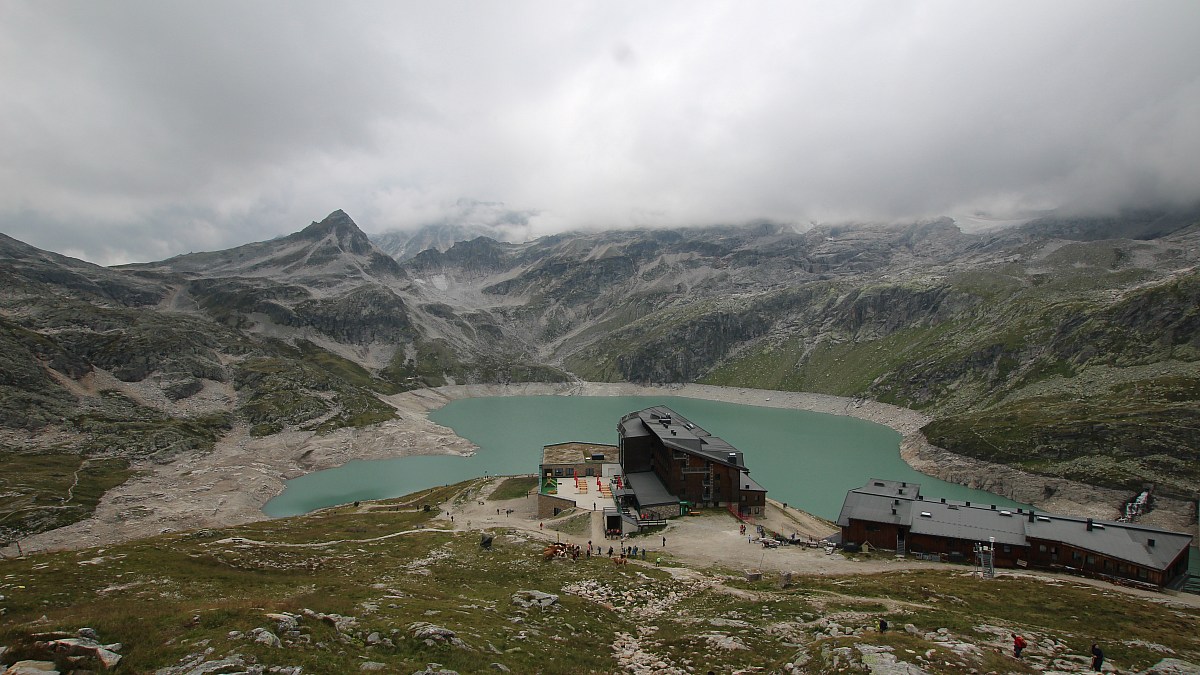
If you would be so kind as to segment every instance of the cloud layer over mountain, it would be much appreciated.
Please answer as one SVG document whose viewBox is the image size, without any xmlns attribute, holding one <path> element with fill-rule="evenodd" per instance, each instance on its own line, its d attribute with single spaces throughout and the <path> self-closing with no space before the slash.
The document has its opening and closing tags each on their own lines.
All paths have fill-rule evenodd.
<svg viewBox="0 0 1200 675">
<path fill-rule="evenodd" d="M 191 250 L 216 249 L 284 234 L 342 207 L 370 232 L 437 222 L 460 210 L 460 198 L 505 202 L 534 234 L 565 228 L 777 220 L 896 219 L 982 211 L 1001 217 L 1046 208 L 1086 210 L 1200 199 L 1200 64 L 1194 44 L 1200 9 L 1196 2 L 784 3 L 453 3 L 163 2 L 119 0 L 112 3 L 4 3 L 0 17 L 0 231 L 39 246 L 103 263 L 158 259 Z"/>
</svg>

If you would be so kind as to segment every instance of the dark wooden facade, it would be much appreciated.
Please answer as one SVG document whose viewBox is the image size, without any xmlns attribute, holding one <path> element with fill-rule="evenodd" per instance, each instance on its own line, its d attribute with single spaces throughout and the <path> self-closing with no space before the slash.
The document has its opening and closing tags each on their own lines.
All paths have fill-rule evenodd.
<svg viewBox="0 0 1200 675">
<path fill-rule="evenodd" d="M 620 463 L 625 473 L 653 471 L 671 494 L 695 506 L 736 507 L 740 514 L 758 516 L 763 514 L 766 503 L 766 491 L 754 481 L 748 479 L 748 471 L 739 463 L 740 455 L 736 452 L 702 451 L 703 442 L 695 442 L 696 449 L 669 446 L 660 436 L 657 429 L 647 426 L 649 433 L 619 434 Z M 731 447 L 714 437 L 704 436 L 705 440 L 720 441 L 719 447 L 723 450 Z M 702 431 L 697 427 L 685 422 L 689 432 Z M 640 413 L 632 413 L 621 420 L 625 423 Z M 664 425 L 664 431 L 670 431 L 669 425 Z M 680 420 L 677 415 L 671 419 Z"/>
</svg>

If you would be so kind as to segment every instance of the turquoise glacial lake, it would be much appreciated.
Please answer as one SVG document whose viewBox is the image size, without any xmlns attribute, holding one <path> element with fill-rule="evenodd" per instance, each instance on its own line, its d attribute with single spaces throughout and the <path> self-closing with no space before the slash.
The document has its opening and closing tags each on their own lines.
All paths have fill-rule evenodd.
<svg viewBox="0 0 1200 675">
<path fill-rule="evenodd" d="M 912 470 L 899 456 L 900 434 L 884 426 L 848 417 L 812 412 L 732 404 L 680 397 L 635 397 L 512 396 L 460 399 L 430 413 L 430 418 L 480 447 L 474 457 L 424 456 L 350 462 L 340 467 L 309 474 L 287 482 L 284 492 L 264 505 L 263 512 L 272 517 L 296 515 L 317 509 L 359 500 L 385 499 L 481 476 L 537 473 L 543 445 L 572 441 L 617 444 L 616 422 L 625 414 L 655 405 L 667 405 L 714 436 L 719 436 L 742 451 L 751 475 L 768 490 L 769 497 L 833 521 L 837 517 L 847 491 L 875 478 L 917 482 L 926 498 L 942 498 L 1008 507 L 1024 506 L 992 494 L 935 479 Z"/>
</svg>

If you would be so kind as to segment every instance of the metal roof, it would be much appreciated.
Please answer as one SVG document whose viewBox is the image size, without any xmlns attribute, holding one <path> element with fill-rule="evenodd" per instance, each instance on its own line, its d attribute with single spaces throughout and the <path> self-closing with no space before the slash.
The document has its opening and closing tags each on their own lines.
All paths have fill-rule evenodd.
<svg viewBox="0 0 1200 675">
<path fill-rule="evenodd" d="M 653 471 L 644 471 L 625 474 L 625 483 L 634 493 L 640 507 L 645 507 L 669 504 L 678 504 L 678 499 L 670 494 L 663 483 Z"/>
<path fill-rule="evenodd" d="M 1029 538 L 1058 542 L 1156 570 L 1167 569 L 1192 542 L 1191 535 L 1129 523 L 1095 520 L 1089 532 L 1086 518 L 1043 514 L 1031 514 L 961 503 L 923 500 L 919 495 L 919 484 L 872 479 L 863 487 L 849 490 L 836 523 L 843 528 L 849 526 L 851 519 L 909 527 L 910 533 L 982 542 L 994 538 L 997 543 L 1024 546 L 1029 545 Z"/>
<path fill-rule="evenodd" d="M 895 498 L 916 498 L 920 493 L 920 483 L 879 479 L 871 479 L 865 486 L 856 489 L 857 492 Z"/>
<path fill-rule="evenodd" d="M 1138 565 L 1158 570 L 1166 570 L 1192 541 L 1191 535 L 1128 523 L 1094 520 L 1092 530 L 1088 530 L 1087 518 L 1042 514 L 1031 523 L 1025 523 L 1027 537 L 1060 542 L 1067 545 L 1131 562 Z"/>
<path fill-rule="evenodd" d="M 911 520 L 911 502 L 907 500 L 862 493 L 852 489 L 847 495 L 837 521 L 838 526 L 849 526 L 851 519 L 900 525 L 908 525 Z M 897 512 L 892 513 L 893 507 Z"/>
<path fill-rule="evenodd" d="M 764 488 L 751 478 L 748 471 L 742 471 L 739 480 L 739 489 L 743 491 L 757 491 L 766 492 L 766 489 Z"/>
<path fill-rule="evenodd" d="M 726 441 L 711 434 L 666 406 L 655 406 L 624 416 L 620 422 L 619 429 L 624 437 L 638 437 L 654 434 L 666 447 L 699 456 L 729 466 L 744 467 L 743 454 Z"/>
<path fill-rule="evenodd" d="M 1010 511 L 972 506 L 945 504 L 938 502 L 913 501 L 910 533 L 923 534 L 986 543 L 993 537 L 996 543 L 1022 546 L 1026 545 L 1024 518 Z"/>
<path fill-rule="evenodd" d="M 621 419 L 618 425 L 618 430 L 621 436 L 626 438 L 643 437 L 651 435 L 649 430 L 636 415 L 628 415 Z"/>
</svg>

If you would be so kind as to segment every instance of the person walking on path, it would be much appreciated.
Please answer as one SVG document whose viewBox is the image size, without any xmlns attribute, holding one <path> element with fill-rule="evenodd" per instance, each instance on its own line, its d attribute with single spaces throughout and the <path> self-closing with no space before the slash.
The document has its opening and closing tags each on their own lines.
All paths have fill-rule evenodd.
<svg viewBox="0 0 1200 675">
<path fill-rule="evenodd" d="M 662 538 L 662 547 L 665 548 L 666 544 L 666 538 L 664 535 Z"/>
<path fill-rule="evenodd" d="M 1092 661 L 1091 664 L 1092 669 L 1097 672 L 1101 672 L 1104 660 L 1104 655 L 1102 650 L 1095 642 L 1091 646 Z"/>
<path fill-rule="evenodd" d="M 1014 657 L 1020 660 L 1022 652 L 1027 646 L 1027 641 L 1021 636 L 1014 633 L 1012 635 L 1013 641 Z"/>
</svg>

